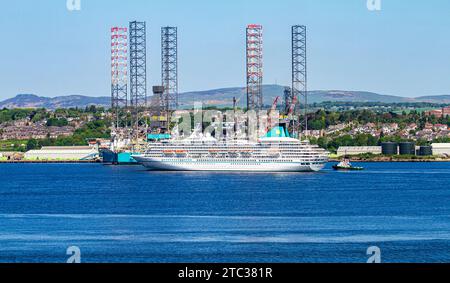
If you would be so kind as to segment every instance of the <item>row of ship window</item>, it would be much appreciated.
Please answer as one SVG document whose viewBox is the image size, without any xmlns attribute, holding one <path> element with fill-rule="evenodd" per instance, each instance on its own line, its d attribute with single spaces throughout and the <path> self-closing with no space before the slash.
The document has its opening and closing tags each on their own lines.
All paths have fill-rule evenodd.
<svg viewBox="0 0 450 283">
<path fill-rule="evenodd" d="M 285 162 L 291 163 L 295 161 L 291 160 L 242 160 L 238 163 L 234 160 L 235 161 L 231 161 L 227 159 L 207 160 L 197 160 L 195 161 L 191 160 L 188 162 L 185 160 L 178 160 L 180 161 L 174 160 L 164 160 L 162 161 L 169 162 L 192 163 L 193 162 L 197 163 L 201 162 L 205 163 L 218 162 L 234 163 L 238 164 L 242 164 L 242 162 L 251 162 L 252 164 L 257 163 L 287 163 Z M 315 164 L 321 164 L 321 160 L 317 159 L 316 159 L 306 163 L 301 163 L 302 165 Z"/>
</svg>

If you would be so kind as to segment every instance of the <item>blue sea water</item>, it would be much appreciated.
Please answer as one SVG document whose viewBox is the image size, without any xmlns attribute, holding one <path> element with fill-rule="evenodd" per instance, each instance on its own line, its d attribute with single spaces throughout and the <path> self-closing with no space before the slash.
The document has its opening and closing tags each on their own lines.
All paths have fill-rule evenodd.
<svg viewBox="0 0 450 283">
<path fill-rule="evenodd" d="M 382 262 L 450 262 L 450 163 L 365 163 L 366 172 L 334 172 L 330 165 L 321 173 L 306 173 L 272 174 L 262 173 L 150 172 L 139 166 L 106 166 L 99 164 L 0 164 L 0 262 L 63 262 L 67 261 L 66 248 L 77 245 L 81 250 L 81 262 L 343 262 L 363 263 L 367 261 L 366 249 L 372 245 L 381 248 Z"/>
</svg>

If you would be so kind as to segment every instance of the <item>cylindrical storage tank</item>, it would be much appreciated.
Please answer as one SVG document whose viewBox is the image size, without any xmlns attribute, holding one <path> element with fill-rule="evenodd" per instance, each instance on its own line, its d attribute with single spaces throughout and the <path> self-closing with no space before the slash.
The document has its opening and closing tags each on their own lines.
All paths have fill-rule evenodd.
<svg viewBox="0 0 450 283">
<path fill-rule="evenodd" d="M 403 142 L 399 144 L 399 151 L 400 155 L 415 155 L 415 143 L 411 142 Z"/>
<path fill-rule="evenodd" d="M 397 143 L 389 142 L 384 142 L 386 143 L 382 143 L 382 154 L 385 155 L 397 155 L 398 153 L 398 145 Z"/>
<path fill-rule="evenodd" d="M 429 156 L 433 155 L 432 147 L 430 146 L 421 146 L 419 150 L 419 155 L 422 156 Z"/>
</svg>

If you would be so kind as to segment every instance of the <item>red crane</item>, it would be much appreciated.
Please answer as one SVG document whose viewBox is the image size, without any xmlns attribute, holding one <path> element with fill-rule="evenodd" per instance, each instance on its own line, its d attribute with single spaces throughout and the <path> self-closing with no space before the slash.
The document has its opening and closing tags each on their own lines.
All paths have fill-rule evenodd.
<svg viewBox="0 0 450 283">
<path fill-rule="evenodd" d="M 292 115 L 295 109 L 296 105 L 298 101 L 298 100 L 297 96 L 294 96 L 293 100 L 289 108 L 288 117 Z"/>
<path fill-rule="evenodd" d="M 278 102 L 280 98 L 281 97 L 277 96 L 274 101 L 272 105 L 272 107 L 268 113 L 268 118 L 267 133 L 270 129 L 268 128 L 271 127 L 272 123 L 272 116 L 271 118 L 272 113 L 276 110 L 278 103 Z"/>
</svg>

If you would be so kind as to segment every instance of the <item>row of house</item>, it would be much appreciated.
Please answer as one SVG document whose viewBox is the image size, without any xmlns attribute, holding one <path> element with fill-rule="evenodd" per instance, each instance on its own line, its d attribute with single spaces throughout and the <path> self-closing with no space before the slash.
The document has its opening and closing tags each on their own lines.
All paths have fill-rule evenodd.
<svg viewBox="0 0 450 283">
<path fill-rule="evenodd" d="M 430 110 L 432 111 L 427 111 L 426 110 L 425 115 L 430 116 L 435 116 L 437 118 L 447 117 L 450 116 L 450 107 L 445 107 L 441 109 Z"/>
<path fill-rule="evenodd" d="M 375 137 L 382 135 L 380 134 L 389 135 L 396 134 L 399 130 L 399 125 L 396 123 L 384 124 L 379 127 L 374 123 L 367 123 L 367 124 L 356 127 L 349 131 L 348 134 L 352 135 L 363 134 L 369 134 Z"/>
<path fill-rule="evenodd" d="M 26 119 L 20 120 L 3 124 L 0 130 L 0 140 L 18 140 L 37 139 L 54 138 L 70 136 L 75 132 L 75 127 L 71 125 L 69 126 L 57 127 L 53 126 L 48 128 L 45 121 L 42 121 L 34 123 Z"/>
<path fill-rule="evenodd" d="M 10 126 L 2 127 L 2 131 L 0 133 L 0 140 L 17 140 L 38 139 L 53 138 L 64 137 L 73 135 L 75 128 L 70 126 L 58 127 L 48 127 L 36 125 L 32 125 L 28 126 Z"/>
<path fill-rule="evenodd" d="M 386 124 L 378 125 L 374 123 L 367 123 L 367 124 L 354 127 L 348 132 L 343 132 L 344 129 L 349 127 L 349 125 L 343 124 L 338 125 L 338 127 L 334 126 L 328 130 L 328 128 L 325 132 L 326 135 L 334 134 L 340 132 L 341 135 L 348 134 L 354 136 L 360 134 L 368 134 L 377 137 L 381 136 L 382 134 L 386 136 L 391 136 L 395 135 L 400 137 L 404 139 L 416 140 L 421 139 L 431 141 L 437 138 L 450 137 L 450 128 L 445 124 L 433 124 L 429 123 L 425 124 L 424 129 L 419 131 L 419 126 L 415 123 L 407 124 L 402 130 L 397 123 L 390 123 Z"/>
</svg>

